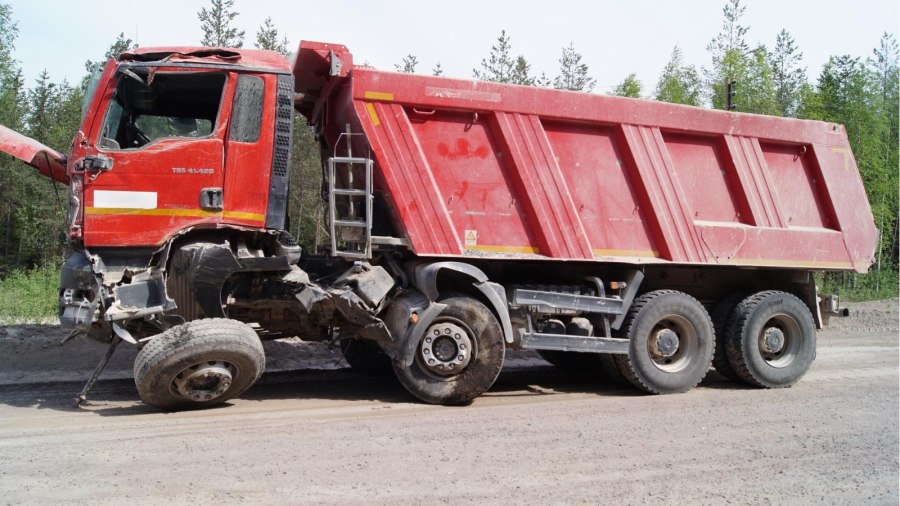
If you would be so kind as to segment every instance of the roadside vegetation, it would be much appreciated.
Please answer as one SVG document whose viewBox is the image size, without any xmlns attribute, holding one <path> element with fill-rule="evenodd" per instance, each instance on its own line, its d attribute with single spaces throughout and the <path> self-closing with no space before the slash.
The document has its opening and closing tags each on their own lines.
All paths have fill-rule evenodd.
<svg viewBox="0 0 900 506">
<path fill-rule="evenodd" d="M 680 47 L 661 48 L 672 55 L 655 84 L 646 85 L 632 72 L 605 93 L 719 109 L 727 108 L 727 82 L 736 81 L 733 111 L 828 121 L 845 125 L 864 181 L 880 235 L 876 264 L 869 275 L 846 273 L 818 275 L 820 288 L 852 300 L 887 298 L 898 295 L 898 120 L 898 44 L 894 34 L 885 33 L 869 55 L 832 55 L 817 76 L 808 76 L 800 45 L 786 28 L 772 41 L 752 41 L 749 27 L 741 23 L 746 7 L 741 0 L 725 0 L 721 29 L 708 44 L 708 65 L 698 68 L 687 63 Z M 49 317 L 55 315 L 58 264 L 66 254 L 65 189 L 5 154 L 0 154 L 0 320 Z M 14 54 L 18 30 L 12 7 L 0 1 L 0 124 L 24 133 L 59 151 L 66 152 L 82 118 L 82 102 L 90 73 L 107 60 L 136 46 L 122 33 L 96 61 L 85 61 L 85 76 L 78 82 L 54 82 L 46 69 L 34 82 L 28 83 Z M 511 35 L 503 29 L 488 54 L 475 65 L 471 77 L 481 80 L 597 93 L 597 82 L 571 41 L 556 41 L 561 48 L 557 75 L 536 74 L 528 57 L 514 52 Z M 298 117 L 295 124 L 290 221 L 291 234 L 314 252 L 328 242 L 320 190 L 319 148 L 304 121 Z M 238 15 L 234 0 L 212 0 L 196 14 L 203 36 L 198 45 L 243 47 L 246 34 L 233 26 Z M 293 46 L 268 17 L 255 34 L 253 47 L 277 51 L 287 56 Z M 393 69 L 399 72 L 419 73 L 420 57 L 407 53 Z M 438 58 L 428 74 L 445 75 Z"/>
</svg>

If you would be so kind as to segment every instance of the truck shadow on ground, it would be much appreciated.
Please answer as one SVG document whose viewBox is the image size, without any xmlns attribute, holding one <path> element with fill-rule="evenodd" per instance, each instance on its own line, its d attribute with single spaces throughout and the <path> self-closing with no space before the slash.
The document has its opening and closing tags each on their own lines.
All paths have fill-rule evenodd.
<svg viewBox="0 0 900 506">
<path fill-rule="evenodd" d="M 276 400 L 371 401 L 382 403 L 418 403 L 392 375 L 366 375 L 342 368 L 326 370 L 297 370 L 266 373 L 256 385 L 240 397 L 241 401 L 263 402 Z M 73 407 L 73 400 L 83 385 L 75 382 L 48 383 L 0 386 L 0 405 L 96 414 L 102 416 L 135 416 L 161 412 L 140 402 L 133 380 L 126 379 L 100 380 L 81 409 Z M 612 397 L 631 397 L 644 395 L 631 387 L 598 375 L 568 373 L 549 365 L 505 369 L 487 395 L 494 397 L 535 397 L 552 395 L 583 394 Z M 701 384 L 703 388 L 726 389 L 741 389 L 746 387 L 725 380 L 713 370 Z M 211 410 L 227 409 L 232 403 L 228 402 Z"/>
</svg>

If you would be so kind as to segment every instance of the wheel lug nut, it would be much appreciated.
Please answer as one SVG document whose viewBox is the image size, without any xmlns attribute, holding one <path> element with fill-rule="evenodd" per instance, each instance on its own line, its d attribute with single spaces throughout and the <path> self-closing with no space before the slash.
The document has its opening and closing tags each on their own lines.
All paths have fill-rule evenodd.
<svg viewBox="0 0 900 506">
<path fill-rule="evenodd" d="M 427 355 L 429 354 L 429 350 L 428 349 L 424 349 L 423 352 L 426 356 Z"/>
<path fill-rule="evenodd" d="M 446 334 L 450 334 L 451 332 L 452 331 L 448 328 L 446 328 L 444 332 Z"/>
<path fill-rule="evenodd" d="M 460 344 L 459 347 L 459 349 L 464 350 L 466 349 L 466 345 L 464 344 Z"/>
<path fill-rule="evenodd" d="M 432 341 L 432 339 L 430 338 L 426 338 L 425 341 L 427 343 L 431 343 Z"/>
<path fill-rule="evenodd" d="M 440 331 L 437 329 L 436 328 L 433 332 L 434 335 L 436 336 L 440 334 Z"/>
<path fill-rule="evenodd" d="M 429 359 L 428 363 L 431 365 L 433 365 L 435 362 L 435 360 L 433 359 Z"/>
<path fill-rule="evenodd" d="M 458 361 L 462 362 L 464 360 L 464 356 L 462 355 L 460 355 L 457 357 Z"/>
</svg>

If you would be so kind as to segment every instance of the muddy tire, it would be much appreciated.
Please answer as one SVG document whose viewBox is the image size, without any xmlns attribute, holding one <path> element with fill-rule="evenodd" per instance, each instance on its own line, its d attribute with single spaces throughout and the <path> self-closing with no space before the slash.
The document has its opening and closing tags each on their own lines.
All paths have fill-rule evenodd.
<svg viewBox="0 0 900 506">
<path fill-rule="evenodd" d="M 370 340 L 354 339 L 346 339 L 340 342 L 340 347 L 343 357 L 352 370 L 364 374 L 382 376 L 387 375 L 392 373 L 392 369 L 391 360 L 378 344 Z"/>
<path fill-rule="evenodd" d="M 265 354 L 259 338 L 249 326 L 233 320 L 223 319 L 203 319 L 189 322 L 170 329 L 149 341 L 137 355 L 134 365 L 134 378 L 142 402 L 166 410 L 177 410 L 205 408 L 220 404 L 243 393 L 257 381 L 265 369 Z"/>
<path fill-rule="evenodd" d="M 716 343 L 714 356 L 712 364 L 718 373 L 727 379 L 732 380 L 737 380 L 739 379 L 728 359 L 726 349 L 727 334 L 730 322 L 734 319 L 736 306 L 749 294 L 745 292 L 739 292 L 727 296 L 719 301 L 715 306 L 711 314 L 711 318 L 714 326 Z"/>
<path fill-rule="evenodd" d="M 400 361 L 393 361 L 394 372 L 401 384 L 415 397 L 430 404 L 455 405 L 467 404 L 489 389 L 498 376 L 503 364 L 505 350 L 502 329 L 493 313 L 481 302 L 469 296 L 461 294 L 453 294 L 439 302 L 448 305 L 419 338 L 413 362 L 408 366 Z"/>
<path fill-rule="evenodd" d="M 706 310 L 696 299 L 682 292 L 667 290 L 660 290 L 645 294 L 634 300 L 622 328 L 623 333 L 630 341 L 628 354 L 614 356 L 619 370 L 635 387 L 647 393 L 662 394 L 686 392 L 701 382 L 708 371 L 713 357 L 715 344 L 712 322 Z"/>
<path fill-rule="evenodd" d="M 726 349 L 729 362 L 740 380 L 750 385 L 765 388 L 779 388 L 791 386 L 805 374 L 814 360 L 816 352 L 816 332 L 814 320 L 808 307 L 797 296 L 781 291 L 763 291 L 746 298 L 737 305 L 735 317 L 729 325 Z"/>
</svg>

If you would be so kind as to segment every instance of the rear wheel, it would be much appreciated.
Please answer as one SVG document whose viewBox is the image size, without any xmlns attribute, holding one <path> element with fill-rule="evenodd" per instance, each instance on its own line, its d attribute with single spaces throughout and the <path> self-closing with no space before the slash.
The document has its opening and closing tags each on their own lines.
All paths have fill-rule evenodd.
<svg viewBox="0 0 900 506">
<path fill-rule="evenodd" d="M 710 317 L 702 305 L 694 298 L 681 292 L 666 290 L 661 290 L 648 293 L 634 300 L 622 328 L 630 342 L 628 355 L 615 355 L 620 372 L 636 387 L 646 392 L 657 394 L 686 392 L 698 384 L 708 372 L 714 351 L 714 333 Z"/>
<path fill-rule="evenodd" d="M 816 333 L 814 320 L 808 307 L 797 296 L 781 291 L 763 291 L 746 298 L 737 307 L 735 317 L 730 324 L 726 344 L 727 355 L 732 367 L 739 378 L 747 384 L 767 388 L 787 387 L 797 382 L 807 371 L 815 358 L 816 346 Z"/>
<path fill-rule="evenodd" d="M 467 404 L 486 391 L 495 381 L 502 367 L 505 352 L 502 329 L 491 311 L 478 300 L 464 294 L 455 294 L 439 302 L 448 305 L 443 311 L 418 339 L 414 360 L 410 365 L 396 361 L 392 363 L 398 379 L 409 392 L 419 399 L 432 404 L 455 405 Z"/>
<path fill-rule="evenodd" d="M 137 355 L 134 366 L 134 375 L 138 392 L 143 402 L 162 409 L 172 410 L 204 408 L 220 404 L 244 392 L 258 380 L 265 368 L 265 355 L 261 342 L 253 329 L 240 322 L 224 319 L 203 319 L 189 322 L 170 329 L 149 341 Z"/>
<path fill-rule="evenodd" d="M 734 380 L 738 380 L 738 377 L 731 365 L 728 359 L 726 349 L 727 334 L 730 322 L 734 319 L 736 306 L 748 295 L 746 292 L 739 292 L 727 296 L 719 301 L 715 306 L 711 314 L 711 318 L 714 326 L 716 343 L 713 361 L 713 366 L 717 372 L 727 379 Z"/>
</svg>

